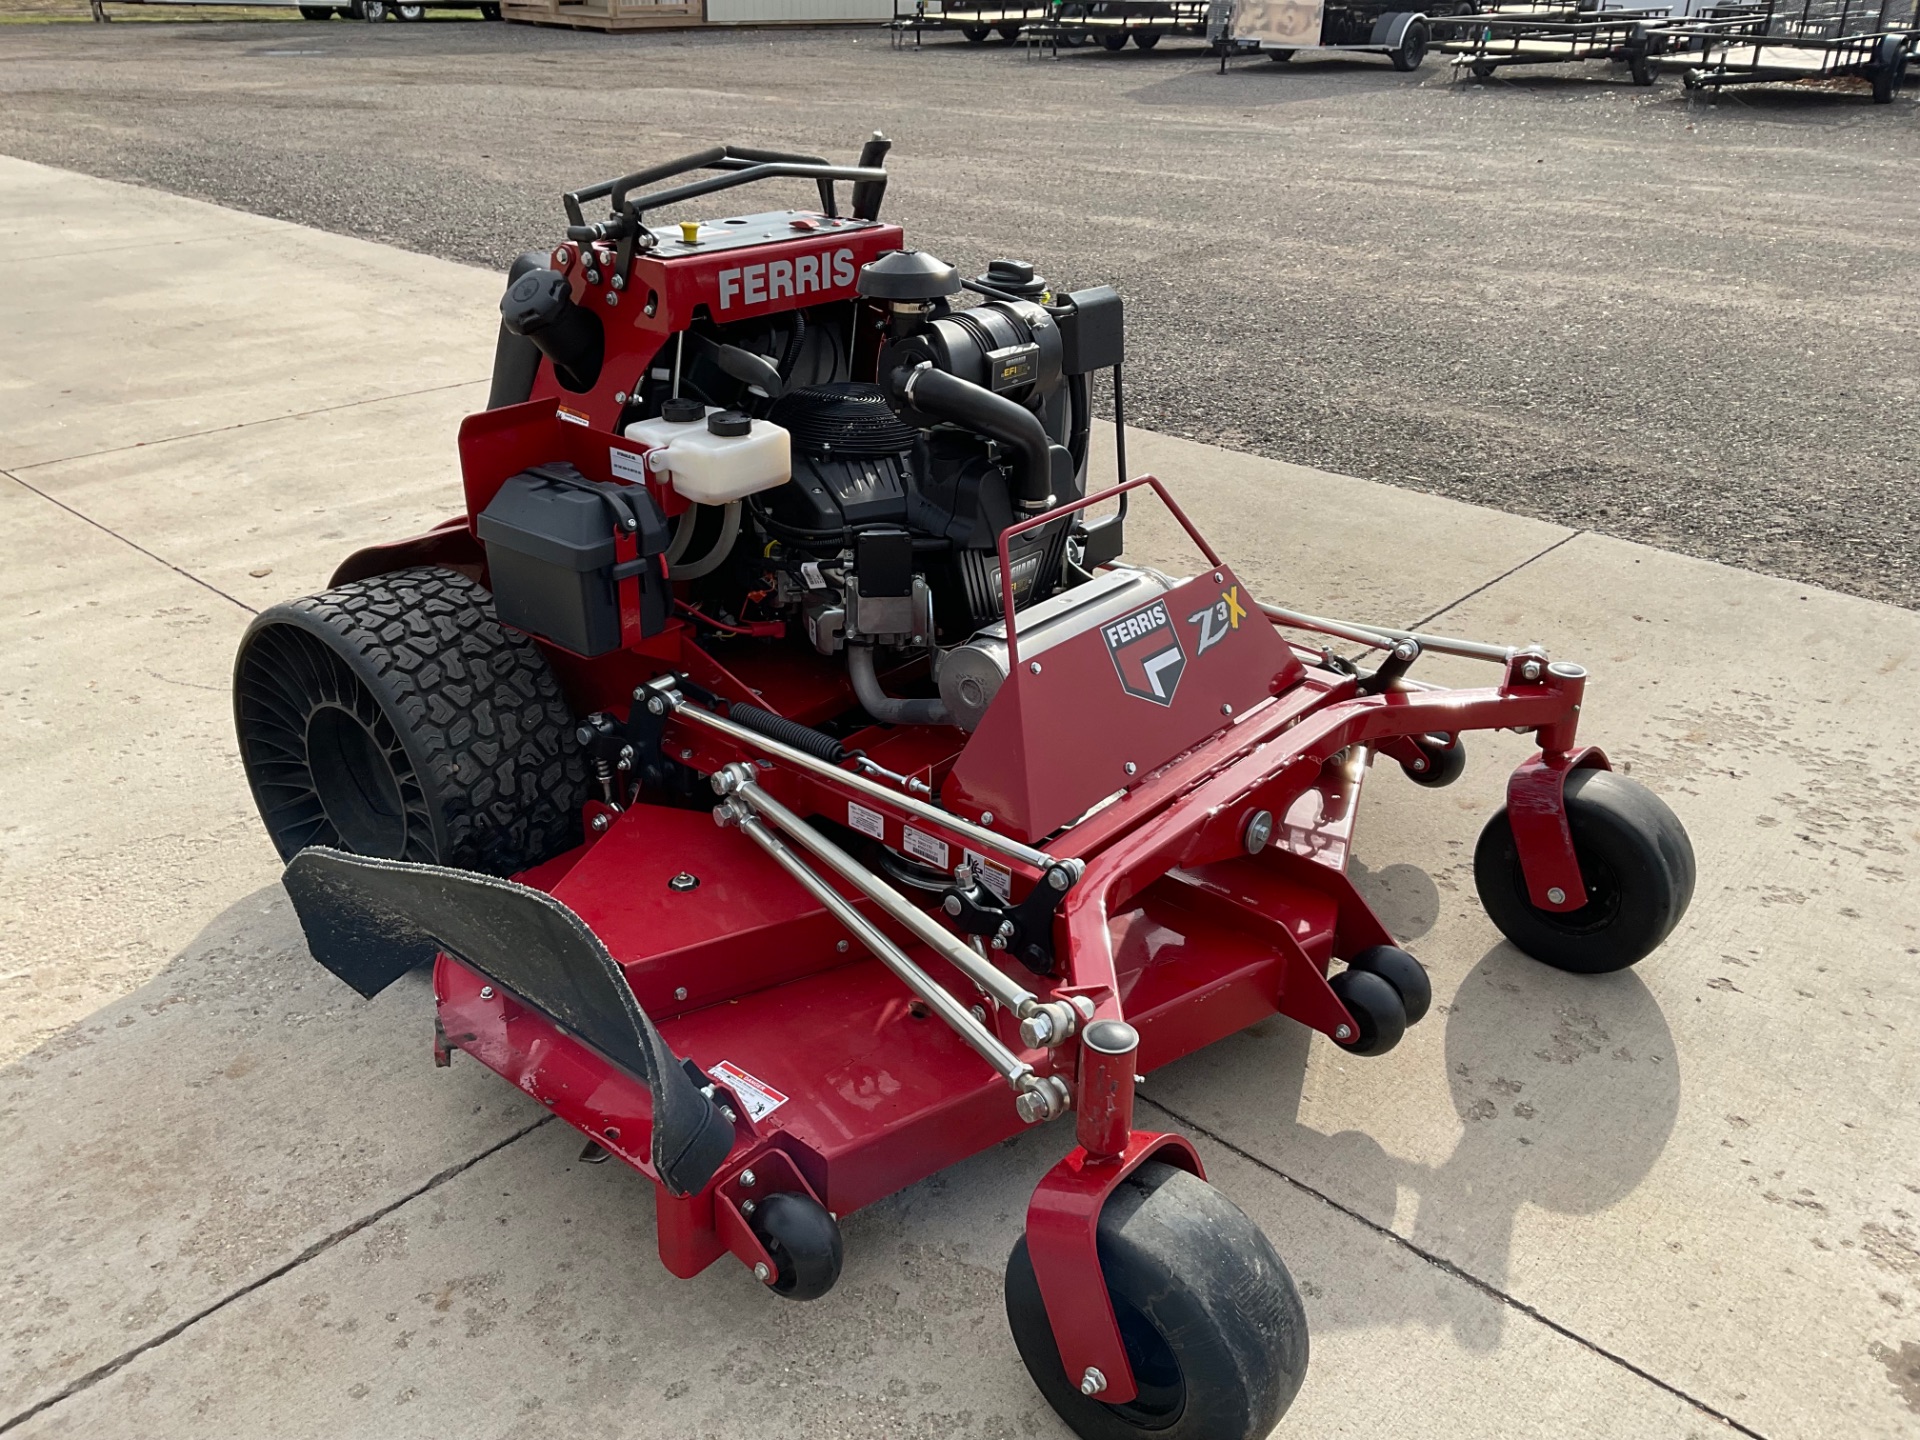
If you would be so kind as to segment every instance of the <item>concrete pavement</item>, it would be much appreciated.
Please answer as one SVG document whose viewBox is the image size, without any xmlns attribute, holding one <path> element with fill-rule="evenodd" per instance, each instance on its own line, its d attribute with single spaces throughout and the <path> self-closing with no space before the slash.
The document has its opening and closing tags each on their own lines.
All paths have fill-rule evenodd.
<svg viewBox="0 0 1920 1440">
<path fill-rule="evenodd" d="M 428 1065 L 428 996 L 412 983 L 364 1004 L 307 961 L 233 755 L 225 673 L 250 609 L 316 588 L 346 548 L 429 524 L 458 507 L 452 428 L 483 396 L 498 278 L 478 270 L 0 158 L 0 255 L 17 281 L 0 328 L 0 1061 L 0 1431 L 29 1436 L 1016 1436 L 1064 1434 L 1020 1370 L 1000 1312 L 999 1275 L 1033 1181 L 1068 1140 L 1033 1132 L 848 1220 L 847 1278 L 818 1305 L 778 1304 L 732 1265 L 677 1283 L 652 1258 L 651 1187 L 616 1166 L 579 1166 L 577 1137 L 473 1064 Z M 1501 944 L 1471 893 L 1470 846 L 1523 741 L 1483 740 L 1459 786 L 1431 795 L 1382 772 L 1370 788 L 1355 870 L 1371 899 L 1435 974 L 1436 1014 L 1384 1060 L 1358 1061 L 1276 1020 L 1152 1076 L 1142 1094 L 1199 1143 L 1215 1180 L 1272 1235 L 1307 1295 L 1314 1365 L 1281 1435 L 1899 1437 L 1920 1428 L 1920 1124 L 1915 1113 L 1920 777 L 1900 737 L 1920 658 L 1920 615 L 1448 501 L 1136 432 L 1132 465 L 1162 474 L 1260 593 L 1317 608 L 1546 644 L 1593 669 L 1585 733 L 1668 797 L 1693 831 L 1702 876 L 1689 920 L 1635 973 L 1595 980 L 1552 973 Z M 76 307 L 58 282 L 67 256 L 87 252 L 97 300 Z M 1140 507 L 1136 549 L 1176 564 L 1175 536 Z M 137 205 L 151 239 L 111 240 L 101 218 Z"/>
</svg>

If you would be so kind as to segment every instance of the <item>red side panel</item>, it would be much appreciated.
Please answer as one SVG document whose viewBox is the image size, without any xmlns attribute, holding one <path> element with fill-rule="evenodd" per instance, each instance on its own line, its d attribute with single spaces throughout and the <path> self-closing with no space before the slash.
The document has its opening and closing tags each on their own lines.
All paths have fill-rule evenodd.
<svg viewBox="0 0 1920 1440">
<path fill-rule="evenodd" d="M 1140 610 L 1080 634 L 1016 665 L 956 763 L 942 795 L 950 807 L 969 816 L 992 811 L 996 828 L 1026 841 L 1050 833 L 1115 792 L 1142 784 L 1150 774 L 1303 675 L 1303 667 L 1227 568 L 1195 576 Z"/>
</svg>

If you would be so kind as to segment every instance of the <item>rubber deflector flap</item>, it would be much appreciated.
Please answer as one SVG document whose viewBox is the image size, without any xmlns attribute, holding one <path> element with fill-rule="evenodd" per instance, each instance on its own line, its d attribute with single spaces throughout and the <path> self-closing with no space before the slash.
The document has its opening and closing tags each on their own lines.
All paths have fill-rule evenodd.
<svg viewBox="0 0 1920 1440">
<path fill-rule="evenodd" d="M 733 1147 L 734 1131 L 716 1102 L 702 1092 L 646 1015 L 604 944 L 573 910 L 542 891 L 494 877 L 429 865 L 367 858 L 315 846 L 297 854 L 282 877 L 316 960 L 368 998 L 409 970 L 444 949 L 650 1086 L 653 1099 L 652 1156 L 657 1173 L 672 1192 L 684 1195 L 703 1189 Z"/>
</svg>

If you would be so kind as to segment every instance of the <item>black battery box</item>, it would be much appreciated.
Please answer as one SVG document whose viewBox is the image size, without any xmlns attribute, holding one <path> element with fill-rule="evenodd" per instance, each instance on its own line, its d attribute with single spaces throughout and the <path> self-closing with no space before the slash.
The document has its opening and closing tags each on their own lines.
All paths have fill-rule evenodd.
<svg viewBox="0 0 1920 1440">
<path fill-rule="evenodd" d="M 633 606 L 636 589 L 640 635 L 649 636 L 664 630 L 672 606 L 664 556 L 671 536 L 665 518 L 645 488 L 589 480 L 570 464 L 556 463 L 535 467 L 508 478 L 477 520 L 477 534 L 485 546 L 497 613 L 502 622 L 582 656 L 599 656 L 623 647 L 622 592 Z"/>
</svg>

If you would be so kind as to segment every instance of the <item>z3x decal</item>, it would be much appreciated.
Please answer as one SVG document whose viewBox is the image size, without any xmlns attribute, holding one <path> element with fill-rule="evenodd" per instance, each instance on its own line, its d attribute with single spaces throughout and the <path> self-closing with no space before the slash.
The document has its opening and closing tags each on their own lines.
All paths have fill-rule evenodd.
<svg viewBox="0 0 1920 1440">
<path fill-rule="evenodd" d="M 1221 592 L 1220 600 L 1186 617 L 1188 622 L 1200 631 L 1196 651 L 1196 658 L 1204 654 L 1227 635 L 1238 628 L 1247 615 L 1247 610 L 1240 598 L 1238 586 L 1233 586 Z"/>
</svg>

